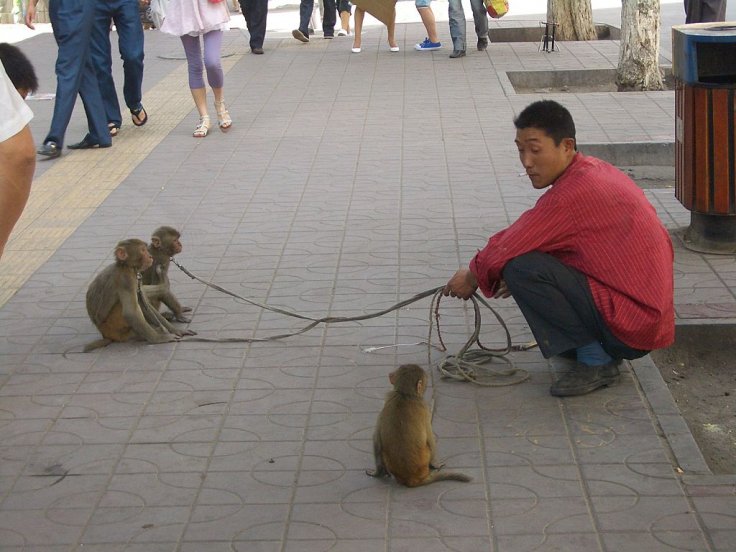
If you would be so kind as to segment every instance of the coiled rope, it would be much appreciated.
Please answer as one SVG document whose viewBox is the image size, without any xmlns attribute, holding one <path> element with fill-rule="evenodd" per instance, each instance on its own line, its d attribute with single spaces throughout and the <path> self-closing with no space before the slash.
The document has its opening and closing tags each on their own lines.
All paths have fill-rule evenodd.
<svg viewBox="0 0 736 552">
<path fill-rule="evenodd" d="M 527 350 L 536 346 L 536 342 L 531 342 L 521 345 L 513 345 L 508 328 L 501 316 L 479 294 L 475 293 L 470 299 L 474 310 L 474 329 L 472 335 L 456 355 L 448 355 L 436 366 L 442 377 L 467 381 L 483 386 L 494 387 L 518 384 L 530 378 L 529 373 L 515 366 L 512 360 L 507 357 L 510 352 Z M 342 317 L 331 316 L 315 318 L 278 308 L 243 297 L 220 286 L 196 276 L 171 257 L 172 262 L 187 276 L 213 289 L 256 307 L 287 316 L 310 322 L 298 331 L 259 338 L 220 338 L 186 337 L 185 341 L 235 343 L 250 343 L 274 341 L 302 334 L 321 324 L 329 324 L 361 321 L 379 317 L 431 296 L 427 345 L 428 366 L 431 366 L 432 333 L 435 328 L 440 345 L 438 349 L 443 352 L 447 351 L 441 333 L 439 308 L 443 293 L 444 285 L 421 292 L 386 309 L 358 316 Z M 504 331 L 506 338 L 506 347 L 495 349 L 484 346 L 479 339 L 482 322 L 480 304 L 491 311 Z M 505 369 L 495 369 L 485 366 L 496 358 L 510 366 Z M 477 345 L 478 349 L 472 349 L 473 345 Z"/>
</svg>

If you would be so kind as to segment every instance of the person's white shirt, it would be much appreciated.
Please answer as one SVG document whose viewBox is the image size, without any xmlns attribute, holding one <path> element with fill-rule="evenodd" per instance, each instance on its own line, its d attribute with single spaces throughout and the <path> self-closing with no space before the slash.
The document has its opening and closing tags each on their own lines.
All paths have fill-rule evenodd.
<svg viewBox="0 0 736 552">
<path fill-rule="evenodd" d="M 1 62 L 0 65 L 0 142 L 4 141 L 14 136 L 24 128 L 30 121 L 33 117 L 33 113 L 16 89 L 5 71 Z"/>
</svg>

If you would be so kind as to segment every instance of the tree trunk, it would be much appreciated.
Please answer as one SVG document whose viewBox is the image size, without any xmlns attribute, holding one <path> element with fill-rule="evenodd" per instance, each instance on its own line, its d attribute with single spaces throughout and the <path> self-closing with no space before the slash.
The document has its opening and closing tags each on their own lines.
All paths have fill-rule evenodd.
<svg viewBox="0 0 736 552">
<path fill-rule="evenodd" d="M 571 41 L 594 40 L 598 38 L 592 16 L 591 0 L 548 0 L 547 11 L 547 20 L 557 24 L 556 33 L 556 40 Z"/>
<path fill-rule="evenodd" d="M 621 39 L 619 61 L 616 81 L 619 91 L 642 90 L 662 90 L 664 86 L 659 65 L 660 0 L 623 0 L 622 4 L 621 27 Z"/>
</svg>

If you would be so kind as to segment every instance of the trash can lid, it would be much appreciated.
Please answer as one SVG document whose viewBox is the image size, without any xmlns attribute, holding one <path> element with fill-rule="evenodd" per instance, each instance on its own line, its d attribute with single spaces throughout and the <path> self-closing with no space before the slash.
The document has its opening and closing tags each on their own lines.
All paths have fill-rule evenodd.
<svg viewBox="0 0 736 552">
<path fill-rule="evenodd" d="M 702 37 L 707 42 L 709 37 L 717 41 L 726 37 L 736 37 L 736 21 L 729 22 L 716 22 L 689 24 L 673 25 L 672 31 L 688 35 Z"/>
</svg>

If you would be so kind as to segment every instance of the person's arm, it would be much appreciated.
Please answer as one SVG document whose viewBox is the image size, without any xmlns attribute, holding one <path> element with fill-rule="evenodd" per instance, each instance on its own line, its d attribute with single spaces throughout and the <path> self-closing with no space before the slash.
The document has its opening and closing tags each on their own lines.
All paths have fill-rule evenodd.
<svg viewBox="0 0 736 552">
<path fill-rule="evenodd" d="M 36 157 L 35 148 L 30 128 L 27 124 L 20 132 L 4 141 L 0 142 L 0 258 L 10 234 L 21 214 L 29 196 L 35 167 Z"/>
</svg>

